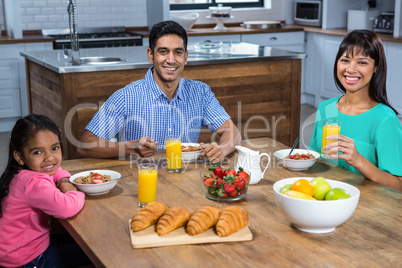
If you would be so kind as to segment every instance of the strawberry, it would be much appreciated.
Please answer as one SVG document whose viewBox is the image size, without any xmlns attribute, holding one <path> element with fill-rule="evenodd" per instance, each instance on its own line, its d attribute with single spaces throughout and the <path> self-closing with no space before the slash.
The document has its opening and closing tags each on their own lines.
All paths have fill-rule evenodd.
<svg viewBox="0 0 402 268">
<path fill-rule="evenodd" d="M 214 183 L 214 179 L 210 178 L 206 178 L 204 181 L 204 185 L 207 187 L 209 187 L 213 185 Z"/>
<path fill-rule="evenodd" d="M 230 171 L 226 174 L 229 175 L 233 175 L 235 178 L 237 175 L 237 174 L 235 170 L 236 169 L 233 169 L 229 170 Z"/>
<path fill-rule="evenodd" d="M 229 194 L 230 196 L 230 192 L 231 194 L 234 190 L 235 191 L 237 192 L 234 185 L 226 184 L 224 184 L 224 188 L 225 192 Z"/>
<path fill-rule="evenodd" d="M 97 173 L 96 173 L 92 175 L 91 174 L 91 179 L 102 179 L 102 175 L 101 175 Z"/>
<path fill-rule="evenodd" d="M 234 197 L 238 195 L 238 193 L 236 189 L 235 188 L 232 192 L 228 193 L 229 196 Z"/>
<path fill-rule="evenodd" d="M 236 180 L 235 179 L 234 185 L 237 189 L 238 186 L 239 189 L 243 189 L 245 186 L 245 182 L 244 178 L 243 178 L 239 176 Z"/>
<path fill-rule="evenodd" d="M 217 180 L 216 187 L 219 188 L 220 188 L 222 184 L 226 184 L 226 181 L 222 180 L 224 179 L 218 178 Z"/>
<path fill-rule="evenodd" d="M 248 173 L 246 172 L 241 168 L 239 168 L 240 171 L 238 173 L 238 177 L 242 177 L 244 179 L 245 183 L 248 183 L 249 177 Z"/>
<path fill-rule="evenodd" d="M 103 182 L 104 181 L 100 178 L 94 178 L 90 181 L 95 184 L 99 184 Z"/>
<path fill-rule="evenodd" d="M 214 174 L 221 178 L 223 178 L 223 170 L 220 164 L 221 163 L 216 163 L 218 164 L 213 164 L 212 168 L 209 170 L 212 170 Z"/>
</svg>

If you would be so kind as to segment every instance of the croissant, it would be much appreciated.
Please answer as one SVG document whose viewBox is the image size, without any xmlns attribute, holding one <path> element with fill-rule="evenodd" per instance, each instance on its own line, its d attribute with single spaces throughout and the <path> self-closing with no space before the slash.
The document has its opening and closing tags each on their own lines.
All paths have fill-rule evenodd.
<svg viewBox="0 0 402 268">
<path fill-rule="evenodd" d="M 168 208 L 165 204 L 158 202 L 154 201 L 147 204 L 136 213 L 132 218 L 131 224 L 131 228 L 134 232 L 142 230 L 156 223 L 158 220 L 165 212 Z"/>
<path fill-rule="evenodd" d="M 186 229 L 188 234 L 191 235 L 195 235 L 201 233 L 214 226 L 217 222 L 219 215 L 219 209 L 214 207 L 208 206 L 203 206 L 196 210 L 191 216 L 188 223 L 187 222 L 187 227 Z"/>
<path fill-rule="evenodd" d="M 216 230 L 217 234 L 221 237 L 228 236 L 236 232 L 248 224 L 248 216 L 247 212 L 244 208 L 237 206 L 230 206 L 222 209 L 217 222 L 216 226 Z"/>
<path fill-rule="evenodd" d="M 188 210 L 183 208 L 177 207 L 172 207 L 167 210 L 159 220 L 156 226 L 156 230 L 158 234 L 159 235 L 163 235 L 168 233 L 176 229 L 185 225 L 188 221 L 192 213 Z"/>
</svg>

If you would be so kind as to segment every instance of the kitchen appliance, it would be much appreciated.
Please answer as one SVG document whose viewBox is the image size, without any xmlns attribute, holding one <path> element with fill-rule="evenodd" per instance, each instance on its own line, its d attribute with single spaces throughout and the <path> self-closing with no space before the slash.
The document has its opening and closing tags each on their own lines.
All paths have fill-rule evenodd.
<svg viewBox="0 0 402 268">
<path fill-rule="evenodd" d="M 119 26 L 114 27 L 104 27 L 82 28 L 78 29 L 79 48 L 91 48 L 114 47 L 138 46 L 142 46 L 143 42 L 143 36 L 140 34 L 126 31 L 125 27 Z M 42 30 L 42 34 L 46 36 L 54 38 L 56 40 L 53 43 L 53 49 L 71 49 L 71 41 L 69 29 L 49 29 L 47 30 Z"/>
<path fill-rule="evenodd" d="M 394 12 L 381 12 L 381 14 L 374 20 L 373 29 L 374 32 L 385 33 L 393 33 L 394 25 Z"/>
<path fill-rule="evenodd" d="M 322 21 L 322 1 L 308 1 L 296 0 L 295 3 L 294 18 L 295 24 L 300 25 L 321 27 Z"/>
<path fill-rule="evenodd" d="M 360 29 L 364 29 L 373 30 L 373 23 L 375 19 L 381 12 L 378 10 L 348 10 L 347 25 L 347 29 L 349 30 Z"/>
</svg>

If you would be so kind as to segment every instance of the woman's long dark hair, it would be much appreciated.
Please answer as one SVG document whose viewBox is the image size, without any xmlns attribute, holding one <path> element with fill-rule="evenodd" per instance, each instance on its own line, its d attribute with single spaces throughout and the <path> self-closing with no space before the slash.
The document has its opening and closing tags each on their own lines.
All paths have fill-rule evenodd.
<svg viewBox="0 0 402 268">
<path fill-rule="evenodd" d="M 40 130 L 48 130 L 52 132 L 57 135 L 60 143 L 60 147 L 62 151 L 62 142 L 60 129 L 58 127 L 52 120 L 45 116 L 36 114 L 31 114 L 27 116 L 18 120 L 12 130 L 9 145 L 8 162 L 6 167 L 3 173 L 0 178 L 0 217 L 2 217 L 3 212 L 2 205 L 3 207 L 3 202 L 9 193 L 9 186 L 13 178 L 21 169 L 21 167 L 15 159 L 14 156 L 14 151 L 20 152 L 22 155 L 22 149 L 26 146 L 28 141 L 37 134 Z"/>
<path fill-rule="evenodd" d="M 369 85 L 369 97 L 374 101 L 388 105 L 398 116 L 398 113 L 388 102 L 386 90 L 387 66 L 385 53 L 381 39 L 373 32 L 368 30 L 354 30 L 346 35 L 339 47 L 339 49 L 335 60 L 333 72 L 335 83 L 339 90 L 345 93 L 346 91 L 337 76 L 337 64 L 341 56 L 345 53 L 353 56 L 354 53 L 360 53 L 373 59 L 374 59 L 377 70 L 373 75 Z"/>
</svg>

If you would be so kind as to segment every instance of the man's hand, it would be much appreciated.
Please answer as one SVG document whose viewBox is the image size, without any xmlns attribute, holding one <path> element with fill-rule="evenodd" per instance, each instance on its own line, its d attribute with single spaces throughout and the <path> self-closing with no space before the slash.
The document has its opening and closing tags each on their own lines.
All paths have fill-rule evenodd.
<svg viewBox="0 0 402 268">
<path fill-rule="evenodd" d="M 129 156 L 133 154 L 138 154 L 142 157 L 148 157 L 153 155 L 157 151 L 158 143 L 149 137 L 143 137 L 138 140 L 134 140 L 119 142 L 113 142 L 98 137 L 89 131 L 86 130 L 81 138 L 81 145 L 77 146 L 77 153 L 80 158 L 86 157 L 87 158 L 108 158 L 125 157 Z"/>
<path fill-rule="evenodd" d="M 217 163 L 223 161 L 224 156 L 222 151 L 219 145 L 215 142 L 207 144 L 203 143 L 200 143 L 200 147 L 204 150 L 203 151 L 200 156 L 200 158 L 205 157 L 206 157 L 207 160 L 213 163 Z"/>
<path fill-rule="evenodd" d="M 222 162 L 226 156 L 235 150 L 235 145 L 240 145 L 241 139 L 241 135 L 238 129 L 232 121 L 233 120 L 229 119 L 224 123 L 216 131 L 219 137 L 219 144 L 213 142 L 208 144 L 200 143 L 201 148 L 203 148 L 203 152 L 201 153 L 200 157 L 206 157 L 209 161 L 213 163 Z"/>
<path fill-rule="evenodd" d="M 140 156 L 144 157 L 148 157 L 154 155 L 157 150 L 158 146 L 158 142 L 154 141 L 152 138 L 148 137 L 143 137 L 138 140 L 138 145 L 137 149 Z"/>
</svg>

